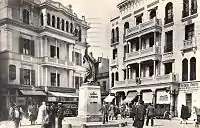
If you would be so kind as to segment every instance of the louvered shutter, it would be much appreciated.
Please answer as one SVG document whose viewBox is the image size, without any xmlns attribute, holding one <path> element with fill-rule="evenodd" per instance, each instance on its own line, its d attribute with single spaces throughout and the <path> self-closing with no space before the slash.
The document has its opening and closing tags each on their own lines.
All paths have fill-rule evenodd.
<svg viewBox="0 0 200 128">
<path fill-rule="evenodd" d="M 23 70 L 24 69 L 20 68 L 20 84 L 23 85 L 24 83 L 24 75 Z"/>
<path fill-rule="evenodd" d="M 35 70 L 31 70 L 31 85 L 35 85 Z"/>
</svg>

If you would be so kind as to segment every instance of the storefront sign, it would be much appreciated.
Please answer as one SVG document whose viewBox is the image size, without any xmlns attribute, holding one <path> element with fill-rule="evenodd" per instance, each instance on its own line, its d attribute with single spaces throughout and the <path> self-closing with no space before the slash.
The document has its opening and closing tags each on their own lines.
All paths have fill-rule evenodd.
<svg viewBox="0 0 200 128">
<path fill-rule="evenodd" d="M 165 91 L 158 91 L 157 94 L 157 99 L 156 103 L 159 104 L 170 104 L 170 94 Z"/>
<path fill-rule="evenodd" d="M 180 87 L 179 90 L 184 92 L 188 92 L 192 93 L 193 91 L 197 91 L 199 88 L 199 84 L 197 83 L 183 83 L 179 85 L 181 86 Z"/>
<path fill-rule="evenodd" d="M 153 95 L 153 93 L 151 92 L 143 92 L 142 96 L 143 98 L 144 103 L 152 103 Z"/>
<path fill-rule="evenodd" d="M 92 92 L 92 94 L 91 92 L 89 96 L 90 100 L 90 103 L 93 104 L 97 104 L 98 102 L 98 94 L 94 92 Z"/>
<path fill-rule="evenodd" d="M 48 101 L 52 102 L 56 101 L 56 97 L 48 97 Z"/>
<path fill-rule="evenodd" d="M 19 105 L 26 105 L 26 101 L 25 97 L 16 97 L 16 104 Z"/>
</svg>

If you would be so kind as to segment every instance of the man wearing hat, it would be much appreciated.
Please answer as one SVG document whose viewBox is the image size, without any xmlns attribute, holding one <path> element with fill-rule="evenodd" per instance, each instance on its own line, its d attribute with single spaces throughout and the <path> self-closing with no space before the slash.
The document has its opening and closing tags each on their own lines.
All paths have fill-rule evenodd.
<svg viewBox="0 0 200 128">
<path fill-rule="evenodd" d="M 57 113 L 58 119 L 58 128 L 62 128 L 62 121 L 64 117 L 64 111 L 62 105 L 62 103 L 58 103 L 58 109 Z"/>
<path fill-rule="evenodd" d="M 13 118 L 14 116 L 13 120 L 15 125 L 15 128 L 19 128 L 20 121 L 22 118 L 23 111 L 22 110 L 20 107 L 21 106 L 15 106 L 13 112 L 14 110 L 14 114 Z"/>
</svg>

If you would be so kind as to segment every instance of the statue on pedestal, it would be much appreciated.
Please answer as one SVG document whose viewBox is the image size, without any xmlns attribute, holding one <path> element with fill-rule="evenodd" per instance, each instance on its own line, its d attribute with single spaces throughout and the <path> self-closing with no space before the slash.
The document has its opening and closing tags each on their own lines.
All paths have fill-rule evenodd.
<svg viewBox="0 0 200 128">
<path fill-rule="evenodd" d="M 85 54 L 83 58 L 83 62 L 84 66 L 86 69 L 85 77 L 84 79 L 84 83 L 86 83 L 90 84 L 95 83 L 97 82 L 97 78 L 96 77 L 98 73 L 99 63 L 100 63 L 98 59 L 97 61 L 93 56 L 92 52 L 91 51 L 88 55 L 88 45 L 86 44 Z"/>
</svg>

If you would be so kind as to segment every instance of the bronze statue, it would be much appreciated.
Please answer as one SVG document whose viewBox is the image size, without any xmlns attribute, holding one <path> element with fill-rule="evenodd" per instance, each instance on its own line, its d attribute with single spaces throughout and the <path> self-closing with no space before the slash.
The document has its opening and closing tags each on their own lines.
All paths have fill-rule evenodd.
<svg viewBox="0 0 200 128">
<path fill-rule="evenodd" d="M 84 79 L 84 83 L 90 83 L 88 84 L 95 83 L 97 81 L 96 74 L 97 76 L 99 64 L 100 62 L 94 58 L 92 53 L 91 51 L 89 55 L 88 52 L 88 46 L 86 46 L 85 54 L 83 58 L 84 67 L 86 68 L 85 78 Z"/>
</svg>

